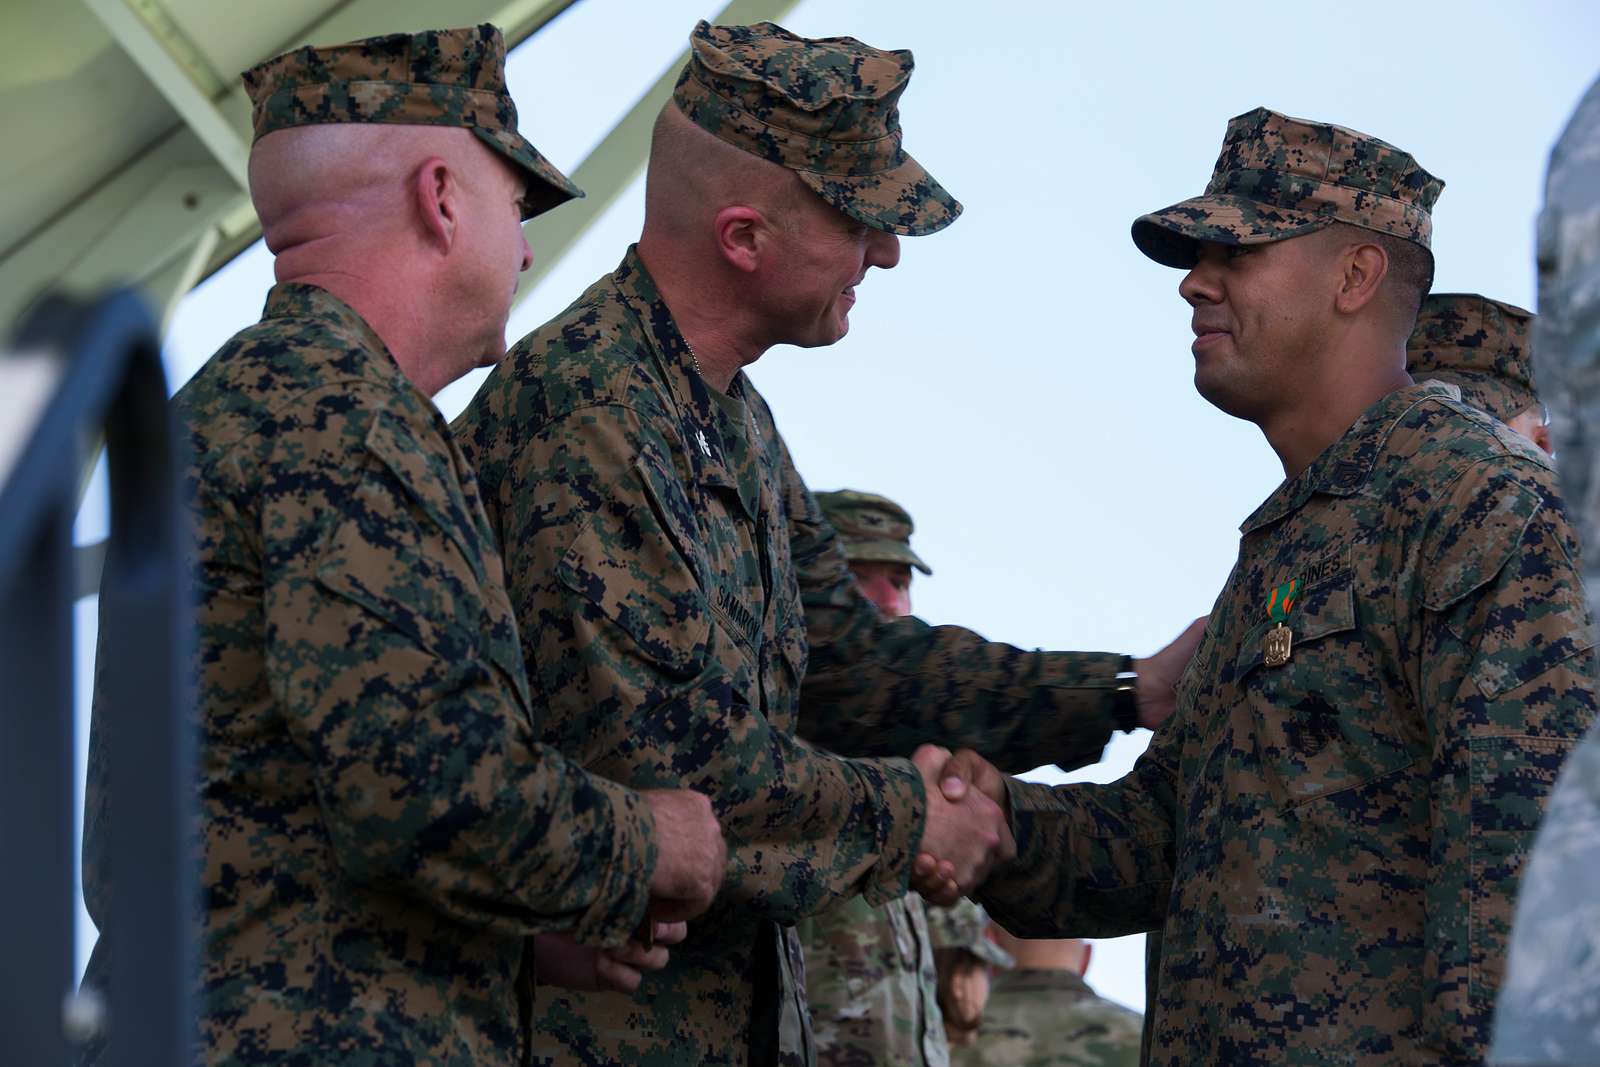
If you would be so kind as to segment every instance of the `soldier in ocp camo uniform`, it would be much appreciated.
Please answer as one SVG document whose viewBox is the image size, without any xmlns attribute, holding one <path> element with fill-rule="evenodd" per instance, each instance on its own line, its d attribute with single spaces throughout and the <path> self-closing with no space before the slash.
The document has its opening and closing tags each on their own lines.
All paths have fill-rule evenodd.
<svg viewBox="0 0 1600 1067">
<path fill-rule="evenodd" d="M 1415 381 L 1440 380 L 1459 387 L 1463 401 L 1488 413 L 1533 442 L 1548 455 L 1552 453 L 1545 410 L 1535 388 L 1529 335 L 1534 316 L 1525 310 L 1477 294 L 1431 294 L 1425 298 L 1407 348 L 1408 372 Z"/>
<path fill-rule="evenodd" d="M 806 966 L 806 987 L 819 1066 L 862 1067 L 873 1064 L 948 1067 L 949 1052 L 937 997 L 937 979 L 926 909 L 920 896 L 909 894 L 875 907 L 856 896 L 798 925 Z M 863 594 L 889 619 L 910 615 L 913 569 L 932 575 L 931 569 L 909 544 L 914 525 L 909 514 L 891 499 L 849 489 L 815 494 L 823 515 L 838 534 L 851 571 Z"/>
<path fill-rule="evenodd" d="M 995 976 L 975 1042 L 956 1051 L 951 1060 L 959 1067 L 1135 1067 L 1140 1061 L 1141 1015 L 1096 994 L 1084 978 L 1094 946 L 1080 939 L 1019 939 L 996 924 L 991 924 L 990 937 L 1015 962 L 1013 967 Z"/>
<path fill-rule="evenodd" d="M 579 194 L 517 131 L 499 30 L 486 25 L 294 50 L 244 75 L 255 112 L 250 188 L 278 274 L 260 322 L 234 336 L 175 397 L 175 414 L 188 436 L 188 508 L 196 539 L 202 927 L 198 1005 L 201 1061 L 216 1064 L 485 1065 L 527 1062 L 536 935 L 567 931 L 586 944 L 621 946 L 653 906 L 681 920 L 705 907 L 721 878 L 725 851 L 705 797 L 677 792 L 642 795 L 589 775 L 539 743 L 501 563 L 473 477 L 429 395 L 477 364 L 499 360 L 516 276 L 531 260 L 519 222 Z M 117 732 L 137 728 L 137 709 L 96 705 L 91 743 L 84 863 L 87 904 L 102 933 L 86 981 L 103 987 L 115 941 L 113 873 L 103 863 L 116 814 L 105 807 L 104 774 L 117 760 Z M 662 948 L 599 955 L 551 938 L 580 969 L 562 980 L 637 983 L 637 966 L 661 966 Z"/>
<path fill-rule="evenodd" d="M 925 740 L 977 742 L 1008 766 L 1079 757 L 1102 748 L 1113 726 L 1165 715 L 1188 644 L 1136 665 L 1115 654 L 1025 653 L 958 629 L 882 618 L 854 585 L 842 547 L 793 465 L 766 404 L 739 369 L 779 342 L 817 347 L 840 338 L 866 270 L 898 261 L 898 235 L 928 234 L 952 222 L 960 207 L 903 148 L 896 104 L 913 69 L 910 53 L 881 51 L 849 38 L 805 40 L 770 24 L 716 28 L 702 22 L 691 35 L 691 57 L 655 127 L 647 178 L 645 232 L 618 267 L 527 339 L 492 373 L 458 425 L 501 535 L 534 690 L 553 713 L 545 736 L 595 770 L 634 785 L 691 785 L 710 792 L 730 836 L 731 869 L 720 903 L 635 996 L 571 994 L 552 997 L 541 1007 L 538 1056 L 559 1063 L 762 1064 L 813 1059 L 795 922 L 857 894 L 876 905 L 905 895 L 919 848 L 941 858 L 922 884 L 946 900 L 1010 845 L 998 807 L 947 801 L 926 783 L 942 756 L 930 747 L 898 759 Z M 862 759 L 837 759 L 796 738 L 807 740 Z"/>
<path fill-rule="evenodd" d="M 1207 193 L 1136 221 L 1134 242 L 1156 261 L 1189 270 L 1178 290 L 1193 309 L 1195 387 L 1214 406 L 1260 425 L 1287 478 L 1243 524 L 1239 558 L 1179 691 L 1179 708 L 1129 775 L 1117 783 L 1049 788 L 1009 781 L 966 754 L 949 767 L 1008 802 L 1019 853 L 979 894 L 999 923 L 1022 936 L 1107 936 L 1162 926 L 1150 1059 L 1159 1064 L 1481 1064 L 1521 866 L 1561 763 L 1595 716 L 1590 619 L 1576 567 L 1577 548 L 1548 457 L 1440 383 L 1411 384 L 1404 349 L 1432 274 L 1430 209 L 1442 186 L 1407 154 L 1366 134 L 1258 109 L 1231 121 Z"/>
<path fill-rule="evenodd" d="M 981 907 L 969 898 L 964 898 L 947 908 L 934 908 L 929 911 L 928 926 L 933 944 L 938 983 L 938 1001 L 951 1051 L 952 1062 L 958 1062 L 975 1044 L 989 1002 L 995 971 L 1012 968 L 1016 961 L 988 936 L 989 918 Z"/>
<path fill-rule="evenodd" d="M 1493 1060 L 1496 1064 L 1577 1067 L 1600 1065 L 1600 863 L 1600 729 L 1592 730 L 1564 768 L 1522 882 L 1506 979 L 1497 1010 Z M 1600 585 L 1600 546 L 1600 392 L 1595 371 L 1600 367 L 1600 84 L 1598 80 L 1588 91 L 1552 152 L 1538 231 L 1538 309 L 1534 346 L 1539 376 L 1551 401 L 1553 434 L 1563 482 L 1577 509 L 1587 552 L 1585 572 L 1592 604 Z"/>
</svg>

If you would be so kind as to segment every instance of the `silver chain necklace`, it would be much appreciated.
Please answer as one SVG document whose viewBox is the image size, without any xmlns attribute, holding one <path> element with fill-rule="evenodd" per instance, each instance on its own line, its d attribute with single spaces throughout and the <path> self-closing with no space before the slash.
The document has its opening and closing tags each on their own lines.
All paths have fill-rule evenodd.
<svg viewBox="0 0 1600 1067">
<path fill-rule="evenodd" d="M 758 440 L 762 439 L 761 432 L 753 417 L 748 400 L 744 397 L 742 382 L 739 386 L 740 391 L 739 398 L 745 412 L 745 422 L 752 435 Z M 697 355 L 692 345 L 684 338 L 684 344 L 690 355 L 693 369 L 698 376 L 704 377 Z M 710 456 L 710 450 L 702 434 L 698 443 L 704 453 Z"/>
</svg>

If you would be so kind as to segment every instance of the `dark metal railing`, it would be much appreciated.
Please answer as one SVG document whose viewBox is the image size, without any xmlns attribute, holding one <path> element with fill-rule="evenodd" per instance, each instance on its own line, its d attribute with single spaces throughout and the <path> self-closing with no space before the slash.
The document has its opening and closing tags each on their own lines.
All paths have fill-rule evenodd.
<svg viewBox="0 0 1600 1067">
<path fill-rule="evenodd" d="M 156 327 L 139 299 L 123 291 L 90 305 L 53 297 L 32 314 L 13 347 L 60 361 L 55 385 L 8 471 L 0 471 L 0 1040 L 7 1064 L 65 1065 L 75 1053 L 67 1029 L 110 1037 L 105 1063 L 173 1067 L 191 1062 L 194 887 L 192 726 L 186 689 L 189 621 L 184 601 L 175 454 Z M 102 428 L 108 450 L 111 523 L 101 590 L 102 688 L 97 712 L 108 759 L 107 805 L 117 828 L 108 845 L 112 920 L 109 988 L 73 997 L 73 726 L 72 613 L 77 576 L 71 546 L 82 443 Z"/>
</svg>

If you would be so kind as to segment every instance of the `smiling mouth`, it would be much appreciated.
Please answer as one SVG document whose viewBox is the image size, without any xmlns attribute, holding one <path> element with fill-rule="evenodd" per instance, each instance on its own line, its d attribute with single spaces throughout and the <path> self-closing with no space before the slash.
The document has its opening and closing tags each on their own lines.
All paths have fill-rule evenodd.
<svg viewBox="0 0 1600 1067">
<path fill-rule="evenodd" d="M 1231 336 L 1230 332 L 1220 328 L 1194 323 L 1191 328 L 1195 335 L 1195 339 L 1191 346 L 1194 351 L 1215 342 L 1220 338 Z"/>
</svg>

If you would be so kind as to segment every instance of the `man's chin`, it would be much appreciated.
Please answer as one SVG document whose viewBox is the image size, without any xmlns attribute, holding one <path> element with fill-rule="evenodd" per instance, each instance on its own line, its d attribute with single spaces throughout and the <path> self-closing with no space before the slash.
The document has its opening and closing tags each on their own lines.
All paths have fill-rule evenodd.
<svg viewBox="0 0 1600 1067">
<path fill-rule="evenodd" d="M 849 329 L 848 320 L 841 324 L 830 329 L 819 329 L 811 334 L 801 338 L 793 339 L 787 342 L 795 347 L 805 348 L 828 347 L 843 339 Z"/>
<path fill-rule="evenodd" d="M 501 335 L 486 343 L 485 348 L 481 351 L 477 365 L 479 368 L 494 367 L 504 360 L 509 350 L 504 338 L 502 329 Z"/>
<path fill-rule="evenodd" d="M 1256 422 L 1255 416 L 1260 406 L 1260 397 L 1252 392 L 1241 383 L 1228 381 L 1218 376 L 1209 376 L 1197 369 L 1194 379 L 1194 385 L 1198 394 L 1211 405 L 1226 414 L 1247 421 Z"/>
</svg>

